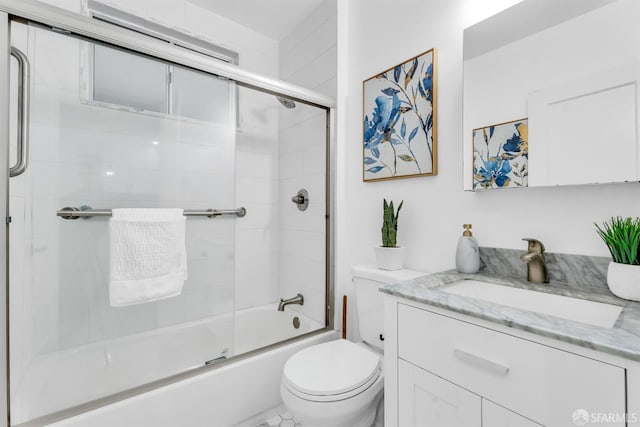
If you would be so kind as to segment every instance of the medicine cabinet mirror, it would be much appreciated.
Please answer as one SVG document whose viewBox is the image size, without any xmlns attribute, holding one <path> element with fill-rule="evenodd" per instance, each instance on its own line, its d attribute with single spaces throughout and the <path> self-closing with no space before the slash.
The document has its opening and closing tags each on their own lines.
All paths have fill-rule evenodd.
<svg viewBox="0 0 640 427">
<path fill-rule="evenodd" d="M 550 186 L 639 181 L 640 154 L 638 136 L 639 124 L 640 28 L 640 2 L 636 0 L 561 0 L 551 1 L 526 0 L 464 30 L 464 189 L 473 191 L 498 188 Z"/>
</svg>

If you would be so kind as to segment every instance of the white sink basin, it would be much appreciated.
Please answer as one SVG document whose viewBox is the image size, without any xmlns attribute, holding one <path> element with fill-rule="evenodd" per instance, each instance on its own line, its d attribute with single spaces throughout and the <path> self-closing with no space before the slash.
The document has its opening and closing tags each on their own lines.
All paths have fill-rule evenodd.
<svg viewBox="0 0 640 427">
<path fill-rule="evenodd" d="M 615 305 L 590 301 L 563 296 L 493 284 L 474 280 L 460 280 L 440 289 L 444 292 L 529 311 L 606 328 L 612 328 L 623 308 Z"/>
</svg>

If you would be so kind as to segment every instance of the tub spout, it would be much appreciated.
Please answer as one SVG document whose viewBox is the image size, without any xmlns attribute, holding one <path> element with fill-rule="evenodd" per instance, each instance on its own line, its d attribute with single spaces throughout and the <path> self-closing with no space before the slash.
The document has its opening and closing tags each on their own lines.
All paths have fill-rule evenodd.
<svg viewBox="0 0 640 427">
<path fill-rule="evenodd" d="M 285 307 L 288 305 L 293 304 L 304 305 L 304 298 L 302 294 L 298 293 L 296 296 L 285 300 L 281 298 L 278 307 L 278 311 L 284 311 Z"/>
</svg>

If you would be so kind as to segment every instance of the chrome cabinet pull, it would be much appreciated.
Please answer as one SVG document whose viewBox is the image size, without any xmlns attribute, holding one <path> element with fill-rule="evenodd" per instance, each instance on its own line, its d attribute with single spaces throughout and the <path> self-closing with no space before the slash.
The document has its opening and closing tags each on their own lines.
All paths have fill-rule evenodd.
<svg viewBox="0 0 640 427">
<path fill-rule="evenodd" d="M 30 64 L 28 58 L 22 51 L 11 45 L 11 55 L 16 58 L 19 68 L 18 82 L 19 86 L 18 101 L 18 117 L 17 140 L 17 164 L 11 167 L 9 173 L 10 177 L 15 177 L 24 173 L 28 166 L 29 119 L 30 101 Z"/>
<path fill-rule="evenodd" d="M 507 375 L 509 372 L 509 367 L 500 364 L 482 357 L 476 355 L 456 348 L 453 352 L 454 357 L 462 361 L 467 363 L 497 374 L 502 375 Z"/>
</svg>

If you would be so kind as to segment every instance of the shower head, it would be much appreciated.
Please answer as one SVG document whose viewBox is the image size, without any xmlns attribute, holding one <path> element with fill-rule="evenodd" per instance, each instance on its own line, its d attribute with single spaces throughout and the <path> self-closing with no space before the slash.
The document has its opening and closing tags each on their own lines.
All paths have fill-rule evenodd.
<svg viewBox="0 0 640 427">
<path fill-rule="evenodd" d="M 281 104 L 286 108 L 288 109 L 292 109 L 296 107 L 296 106 L 295 102 L 291 100 L 280 96 L 276 96 L 276 97 Z"/>
</svg>

